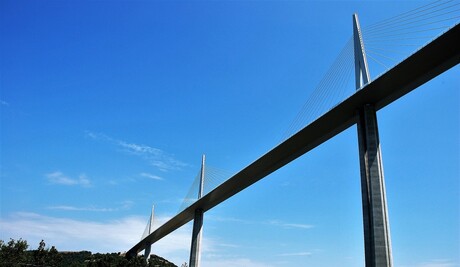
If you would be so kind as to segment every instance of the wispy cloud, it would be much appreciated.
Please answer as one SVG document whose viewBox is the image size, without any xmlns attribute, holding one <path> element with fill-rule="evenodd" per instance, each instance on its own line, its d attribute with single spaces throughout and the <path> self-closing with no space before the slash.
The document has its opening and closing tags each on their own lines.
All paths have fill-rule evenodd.
<svg viewBox="0 0 460 267">
<path fill-rule="evenodd" d="M 0 217 L 0 239 L 5 240 L 12 238 L 17 239 L 22 238 L 28 241 L 29 244 L 37 244 L 43 239 L 49 244 L 51 244 L 61 251 L 75 251 L 88 250 L 94 252 L 121 252 L 126 251 L 139 242 L 148 218 L 143 216 L 130 216 L 118 218 L 114 220 L 105 220 L 101 221 L 87 220 L 47 216 L 35 213 L 21 212 L 17 212 L 6 218 Z M 154 244 L 155 254 L 160 255 L 175 263 L 180 266 L 184 262 L 188 261 L 191 236 L 191 224 L 183 226 Z M 203 237 L 202 252 L 210 251 L 215 245 L 215 241 L 207 237 Z M 156 216 L 154 220 L 154 230 L 163 224 L 171 218 L 170 217 L 160 216 Z M 203 266 L 218 266 L 216 265 L 203 263 Z M 243 265 L 233 265 L 236 266 L 245 266 Z"/>
<path fill-rule="evenodd" d="M 237 248 L 241 247 L 239 245 L 224 243 L 219 243 L 218 245 L 219 247 L 230 248 Z"/>
<path fill-rule="evenodd" d="M 298 224 L 288 223 L 284 223 L 280 225 L 286 228 L 295 228 L 306 229 L 310 229 L 314 227 L 313 225 L 305 224 Z"/>
<path fill-rule="evenodd" d="M 309 229 L 314 228 L 314 225 L 308 224 L 294 223 L 290 223 L 277 220 L 259 221 L 254 221 L 228 217 L 211 216 L 213 215 L 207 217 L 208 220 L 212 220 L 220 222 L 228 222 L 246 224 L 255 224 L 268 225 L 285 228 L 286 229 Z"/>
<path fill-rule="evenodd" d="M 93 206 L 82 207 L 67 205 L 59 205 L 47 207 L 47 209 L 55 210 L 68 211 L 75 211 L 96 212 L 110 212 L 129 209 L 132 207 L 133 203 L 132 201 L 125 201 L 121 203 L 120 202 L 120 206 L 112 208 L 108 208 Z"/>
<path fill-rule="evenodd" d="M 142 172 L 144 173 L 140 173 L 140 176 L 155 180 L 165 180 L 162 177 L 148 173 Z"/>
<path fill-rule="evenodd" d="M 0 228 L 2 229 L 0 239 L 19 238 L 21 237 L 29 241 L 33 244 L 38 242 L 43 238 L 47 243 L 55 245 L 60 250 L 68 250 L 72 251 L 85 250 L 90 250 L 94 252 L 109 252 L 126 251 L 140 240 L 141 235 L 147 221 L 147 217 L 135 216 L 124 217 L 114 220 L 101 221 L 79 220 L 75 219 L 46 216 L 34 213 L 18 212 L 5 219 L 0 217 Z M 191 227 L 183 227 L 161 240 L 158 244 L 156 253 L 163 255 L 169 254 L 178 250 L 182 250 L 187 253 L 190 242 L 186 242 L 190 237 Z M 161 225 L 169 218 L 159 217 L 154 220 Z"/>
<path fill-rule="evenodd" d="M 434 259 L 427 262 L 420 263 L 415 266 L 418 267 L 451 267 L 460 266 L 451 260 L 447 259 Z"/>
<path fill-rule="evenodd" d="M 55 184 L 70 186 L 80 186 L 87 187 L 91 186 L 91 182 L 90 181 L 85 174 L 83 174 L 79 175 L 79 177 L 75 179 L 65 175 L 61 172 L 60 171 L 56 171 L 51 173 L 45 174 L 45 176 L 50 183 Z"/>
<path fill-rule="evenodd" d="M 9 106 L 9 103 L 5 101 L 1 100 L 0 101 L 0 105 L 3 106 Z"/>
<path fill-rule="evenodd" d="M 249 266 L 254 267 L 266 267 L 275 266 L 270 264 L 262 262 L 258 262 L 250 259 L 244 258 L 232 258 L 230 259 L 219 259 L 213 260 L 203 259 L 202 264 L 203 267 L 226 267 L 230 266 L 235 267 L 245 267 Z"/>
<path fill-rule="evenodd" d="M 314 227 L 313 225 L 307 224 L 292 223 L 288 223 L 280 221 L 274 220 L 272 220 L 268 222 L 270 225 L 278 226 L 289 229 L 289 228 L 306 229 L 310 229 Z"/>
<path fill-rule="evenodd" d="M 108 212 L 117 210 L 118 209 L 108 208 L 101 208 L 95 207 L 89 206 L 91 207 L 81 207 L 62 205 L 59 205 L 55 206 L 51 206 L 47 208 L 53 210 L 73 211 L 82 211 L 101 212 Z"/>
<path fill-rule="evenodd" d="M 101 133 L 97 133 L 86 131 L 86 136 L 94 140 L 106 142 L 116 146 L 122 150 L 123 152 L 138 156 L 147 161 L 151 165 L 157 168 L 161 171 L 167 171 L 180 169 L 185 167 L 189 165 L 176 159 L 171 155 L 167 153 L 160 149 L 152 147 L 147 145 L 131 143 L 111 137 Z"/>
<path fill-rule="evenodd" d="M 146 216 L 129 216 L 111 220 L 96 221 L 47 216 L 35 213 L 17 212 L 6 218 L 0 217 L 0 239 L 5 240 L 23 238 L 30 244 L 37 244 L 43 239 L 61 251 L 75 251 L 88 250 L 94 252 L 118 252 L 126 251 L 139 241 L 148 219 Z M 237 246 L 220 242 L 208 236 L 204 236 L 202 242 L 203 257 L 202 262 L 202 267 L 222 267 L 230 266 L 241 267 L 245 266 L 260 267 L 268 267 L 272 265 L 236 255 L 232 256 L 225 253 L 230 249 Z M 160 255 L 179 265 L 188 261 L 191 236 L 191 224 L 186 224 L 154 244 L 155 254 Z M 154 220 L 154 230 L 162 225 L 171 218 L 164 216 L 156 216 Z M 214 253 L 218 247 L 223 247 L 225 255 L 218 255 Z"/>
<path fill-rule="evenodd" d="M 207 220 L 211 220 L 219 222 L 229 222 L 233 223 L 250 224 L 254 224 L 258 223 L 254 221 L 240 219 L 232 217 L 223 217 L 211 215 L 208 215 L 207 218 Z"/>
<path fill-rule="evenodd" d="M 269 259 L 269 263 L 247 258 L 247 257 L 236 254 L 229 253 L 228 247 L 223 251 L 208 251 L 202 254 L 201 266 L 206 267 L 225 267 L 229 266 L 236 267 L 244 267 L 248 266 L 255 267 L 264 267 L 279 266 L 275 264 Z M 213 242 L 212 246 L 223 246 L 218 242 Z M 235 246 L 231 245 L 230 248 L 238 247 L 240 246 Z"/>
<path fill-rule="evenodd" d="M 285 257 L 300 256 L 311 256 L 312 254 L 312 252 L 295 252 L 293 253 L 286 253 L 278 254 L 277 256 Z"/>
<path fill-rule="evenodd" d="M 82 250 L 91 250 L 94 252 L 110 252 L 123 251 L 137 242 L 145 223 L 145 218 L 139 217 L 127 217 L 116 220 L 99 222 L 91 221 L 86 221 L 64 218 L 51 217 L 33 213 L 18 212 L 9 218 L 5 219 L 0 219 L 1 232 L 2 238 L 17 238 L 21 237 L 27 240 L 32 244 L 37 243 L 43 238 L 47 243 L 55 245 L 58 249 L 75 251 Z"/>
</svg>

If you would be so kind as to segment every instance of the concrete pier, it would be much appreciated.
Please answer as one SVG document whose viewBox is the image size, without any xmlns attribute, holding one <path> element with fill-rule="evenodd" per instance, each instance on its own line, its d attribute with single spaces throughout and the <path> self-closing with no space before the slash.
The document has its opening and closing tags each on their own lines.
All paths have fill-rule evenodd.
<svg viewBox="0 0 460 267">
<path fill-rule="evenodd" d="M 203 223 L 203 214 L 204 216 L 203 210 L 199 209 L 198 209 L 196 210 L 195 211 L 195 215 L 194 219 L 192 236 L 191 247 L 190 262 L 189 267 L 199 267 L 200 264 L 201 246 L 202 229 Z"/>
<path fill-rule="evenodd" d="M 148 263 L 148 260 L 150 256 L 151 250 L 151 244 L 147 245 L 144 251 L 144 258 L 147 263 Z"/>
<path fill-rule="evenodd" d="M 366 267 L 388 267 L 392 266 L 390 235 L 386 196 L 385 185 L 377 122 L 375 108 L 371 105 L 365 105 L 359 112 L 358 132 L 361 178 L 362 201 L 364 234 L 365 246 L 365 257 Z"/>
</svg>

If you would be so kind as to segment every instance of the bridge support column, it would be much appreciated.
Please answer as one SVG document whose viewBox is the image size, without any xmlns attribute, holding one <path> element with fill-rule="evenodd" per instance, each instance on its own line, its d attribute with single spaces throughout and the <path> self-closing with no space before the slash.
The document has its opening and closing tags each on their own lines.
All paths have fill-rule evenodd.
<svg viewBox="0 0 460 267">
<path fill-rule="evenodd" d="M 151 250 L 151 244 L 147 245 L 144 251 L 144 257 L 146 262 L 148 263 L 148 260 L 150 256 Z"/>
<path fill-rule="evenodd" d="M 366 267 L 392 267 L 392 261 L 389 225 L 385 187 L 382 160 L 375 107 L 369 103 L 358 110 L 358 121 L 357 125 L 358 131 L 362 200 Z M 355 75 L 356 89 L 358 90 L 370 82 L 370 78 L 364 46 L 357 14 L 353 14 L 353 21 L 354 48 L 355 60 Z"/>
<path fill-rule="evenodd" d="M 203 228 L 204 211 L 201 209 L 196 209 L 195 212 L 192 235 L 190 256 L 189 267 L 200 267 L 201 246 L 202 226 Z M 204 188 L 205 162 L 205 154 L 202 157 L 202 162 L 200 176 L 200 182 L 199 186 L 198 199 L 202 198 Z"/>
<path fill-rule="evenodd" d="M 358 131 L 361 177 L 362 202 L 365 250 L 365 257 L 366 267 L 388 267 L 392 266 L 390 235 L 387 206 L 384 177 L 378 130 L 375 108 L 371 105 L 366 105 L 359 111 Z"/>
<path fill-rule="evenodd" d="M 193 226 L 192 238 L 191 245 L 190 262 L 189 266 L 192 267 L 200 267 L 201 243 L 202 232 L 203 220 L 204 211 L 200 209 L 196 209 L 198 210 L 195 210 L 195 214 Z"/>
</svg>

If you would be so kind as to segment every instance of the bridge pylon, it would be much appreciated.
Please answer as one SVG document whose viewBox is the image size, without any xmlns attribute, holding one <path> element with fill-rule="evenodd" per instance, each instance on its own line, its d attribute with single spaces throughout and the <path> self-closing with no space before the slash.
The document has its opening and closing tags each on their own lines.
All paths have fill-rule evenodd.
<svg viewBox="0 0 460 267">
<path fill-rule="evenodd" d="M 189 267 L 200 267 L 201 245 L 201 241 L 203 224 L 204 210 L 199 208 L 195 210 L 194 218 L 192 235 L 191 244 L 191 249 L 190 256 Z M 200 175 L 200 179 L 198 195 L 198 200 L 202 197 L 204 189 L 205 163 L 205 155 L 202 156 L 202 161 Z"/>
<path fill-rule="evenodd" d="M 149 221 L 146 228 L 146 234 L 145 232 L 142 238 L 143 239 L 147 236 L 151 234 L 153 231 L 154 213 L 154 205 L 152 205 L 151 215 L 150 216 Z M 151 250 L 151 245 L 153 244 L 147 244 L 144 251 L 144 257 L 146 262 L 148 263 L 148 260 L 150 256 Z"/>
<path fill-rule="evenodd" d="M 358 120 L 357 126 L 359 149 L 361 180 L 363 219 L 365 250 L 365 267 L 392 267 L 392 262 L 391 243 L 384 177 L 382 159 L 380 147 L 376 110 L 373 103 L 368 103 L 357 110 Z M 370 78 L 364 46 L 357 14 L 353 14 L 353 31 L 354 45 L 356 89 L 358 90 L 370 82 Z"/>
</svg>

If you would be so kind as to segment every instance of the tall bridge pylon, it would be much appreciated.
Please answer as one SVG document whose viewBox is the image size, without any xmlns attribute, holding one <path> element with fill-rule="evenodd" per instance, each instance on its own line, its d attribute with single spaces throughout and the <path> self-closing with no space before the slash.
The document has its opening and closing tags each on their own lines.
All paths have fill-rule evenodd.
<svg viewBox="0 0 460 267">
<path fill-rule="evenodd" d="M 193 226 L 191 244 L 189 267 L 200 267 L 201 246 L 201 242 L 203 223 L 204 213 L 203 209 L 197 208 L 195 211 Z M 204 189 L 205 169 L 205 155 L 202 156 L 202 161 L 200 174 L 200 178 L 198 196 L 198 201 L 202 197 Z"/>
<path fill-rule="evenodd" d="M 360 165 L 364 235 L 365 253 L 365 267 L 392 267 L 392 262 L 390 235 L 387 206 L 385 187 L 383 168 L 375 106 L 369 102 L 357 109 L 357 123 Z M 357 14 L 353 14 L 353 32 L 355 64 L 356 91 L 370 82 L 370 77 L 358 18 Z"/>
<path fill-rule="evenodd" d="M 154 205 L 152 205 L 152 208 L 150 217 L 143 235 L 142 236 L 141 240 L 145 238 L 146 236 L 150 235 L 153 231 L 154 213 Z M 150 256 L 151 250 L 151 245 L 153 244 L 148 244 L 145 249 L 144 252 L 144 257 L 147 263 Z"/>
</svg>

